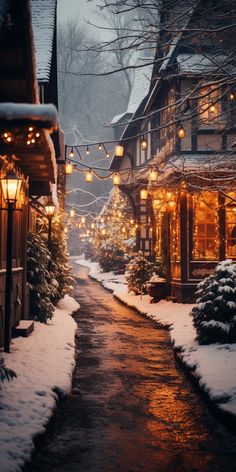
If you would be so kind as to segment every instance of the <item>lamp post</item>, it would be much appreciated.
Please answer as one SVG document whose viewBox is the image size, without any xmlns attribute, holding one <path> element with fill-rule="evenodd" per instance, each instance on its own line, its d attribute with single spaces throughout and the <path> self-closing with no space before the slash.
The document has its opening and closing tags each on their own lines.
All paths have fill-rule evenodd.
<svg viewBox="0 0 236 472">
<path fill-rule="evenodd" d="M 45 206 L 45 210 L 48 220 L 48 247 L 50 250 L 51 242 L 51 228 L 52 218 L 54 214 L 55 210 L 55 205 L 51 203 Z"/>
<path fill-rule="evenodd" d="M 6 265 L 6 271 L 5 294 L 5 310 L 4 333 L 4 351 L 8 353 L 10 352 L 10 329 L 11 307 L 12 274 L 12 250 L 13 228 L 13 213 L 19 194 L 22 182 L 22 179 L 17 176 L 13 171 L 9 171 L 1 181 L 1 186 L 4 200 L 7 204 L 8 217 L 7 218 L 7 242 Z"/>
</svg>

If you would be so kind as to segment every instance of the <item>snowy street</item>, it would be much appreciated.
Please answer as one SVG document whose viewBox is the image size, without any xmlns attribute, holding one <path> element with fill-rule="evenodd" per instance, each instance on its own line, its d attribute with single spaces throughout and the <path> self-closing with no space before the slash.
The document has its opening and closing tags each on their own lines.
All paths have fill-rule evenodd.
<svg viewBox="0 0 236 472">
<path fill-rule="evenodd" d="M 78 279 L 78 284 L 74 294 L 82 307 L 75 317 L 79 327 L 76 339 L 77 359 L 71 395 L 59 405 L 45 437 L 41 441 L 30 466 L 25 467 L 24 472 L 42 471 L 46 472 L 125 471 L 139 472 L 145 470 L 149 472 L 160 471 L 233 471 L 236 461 L 236 439 L 213 417 L 181 370 L 176 366 L 167 330 L 160 328 L 153 322 L 115 300 L 112 294 L 107 291 L 99 284 L 88 278 L 88 270 L 77 265 L 74 270 Z"/>
</svg>

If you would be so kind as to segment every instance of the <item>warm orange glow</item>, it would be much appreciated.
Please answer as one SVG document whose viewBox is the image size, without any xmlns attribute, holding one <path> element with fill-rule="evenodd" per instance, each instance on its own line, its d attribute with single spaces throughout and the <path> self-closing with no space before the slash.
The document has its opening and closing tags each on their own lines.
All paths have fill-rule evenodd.
<svg viewBox="0 0 236 472">
<path fill-rule="evenodd" d="M 73 209 L 71 209 L 70 212 L 70 217 L 73 218 L 74 218 L 75 214 L 75 210 Z"/>
<path fill-rule="evenodd" d="M 81 218 L 81 223 L 84 224 L 85 224 L 86 219 L 83 215 Z"/>
<path fill-rule="evenodd" d="M 186 135 L 184 127 L 181 125 L 177 132 L 177 134 L 179 138 L 180 139 L 181 139 L 185 138 L 185 134 Z"/>
<path fill-rule="evenodd" d="M 92 182 L 93 178 L 93 174 L 92 174 L 91 170 L 87 172 L 86 171 L 85 181 L 88 182 Z"/>
<path fill-rule="evenodd" d="M 71 158 L 74 158 L 74 153 L 73 148 L 72 148 L 69 154 L 70 159 Z"/>
<path fill-rule="evenodd" d="M 22 183 L 22 179 L 18 177 L 13 171 L 7 173 L 5 177 L 1 180 L 1 184 L 4 200 L 8 203 L 16 203 L 18 199 Z"/>
<path fill-rule="evenodd" d="M 141 189 L 140 192 L 140 199 L 143 200 L 147 200 L 148 196 L 148 190 L 146 189 Z"/>
<path fill-rule="evenodd" d="M 121 182 L 121 178 L 119 174 L 118 173 L 114 173 L 116 174 L 113 174 L 112 179 L 113 185 L 119 185 Z"/>
<path fill-rule="evenodd" d="M 65 172 L 67 175 L 72 174 L 73 170 L 73 165 L 70 163 L 66 163 L 65 170 Z"/>
<path fill-rule="evenodd" d="M 148 146 L 148 143 L 146 138 L 144 137 L 142 137 L 141 142 L 141 148 L 143 151 L 147 150 Z"/>
<path fill-rule="evenodd" d="M 115 156 L 119 157 L 123 157 L 124 153 L 124 147 L 121 145 L 117 145 L 115 148 Z"/>
<path fill-rule="evenodd" d="M 155 169 L 151 169 L 149 175 L 149 180 L 152 182 L 156 182 L 158 178 L 158 171 Z"/>
</svg>

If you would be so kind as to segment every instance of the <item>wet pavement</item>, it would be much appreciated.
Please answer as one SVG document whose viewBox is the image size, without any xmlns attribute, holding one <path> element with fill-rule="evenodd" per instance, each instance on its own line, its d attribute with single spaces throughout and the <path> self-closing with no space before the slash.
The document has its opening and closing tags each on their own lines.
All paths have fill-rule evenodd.
<svg viewBox="0 0 236 472">
<path fill-rule="evenodd" d="M 40 440 L 36 451 L 33 455 L 31 464 L 24 468 L 24 472 L 111 472 L 115 471 L 126 472 L 196 472 L 232 472 L 236 470 L 236 437 L 226 430 L 211 414 L 175 361 L 169 339 L 168 331 L 158 328 L 155 323 L 123 305 L 98 283 L 88 278 L 86 269 L 76 265 L 75 272 L 79 279 L 74 295 L 81 305 L 81 310 L 74 316 L 79 326 L 76 340 L 77 348 L 77 365 L 75 371 L 71 395 L 59 405 L 48 428 L 46 435 Z"/>
</svg>

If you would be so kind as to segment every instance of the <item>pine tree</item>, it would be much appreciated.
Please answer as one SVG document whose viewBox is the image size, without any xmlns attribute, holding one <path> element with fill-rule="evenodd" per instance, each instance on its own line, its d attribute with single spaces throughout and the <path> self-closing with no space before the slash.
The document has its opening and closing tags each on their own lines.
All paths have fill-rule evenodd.
<svg viewBox="0 0 236 472">
<path fill-rule="evenodd" d="M 95 247 L 96 257 L 100 265 L 104 271 L 115 270 L 123 268 L 128 261 L 127 248 L 125 241 L 134 235 L 134 226 L 131 225 L 130 220 L 127 216 L 127 200 L 125 196 L 124 198 L 118 188 L 119 187 L 114 187 L 111 199 L 100 219 L 99 228 L 96 235 L 95 242 Z"/>
<path fill-rule="evenodd" d="M 50 256 L 48 249 L 41 235 L 33 233 L 29 233 L 28 236 L 27 259 L 27 279 L 30 289 L 30 312 L 32 319 L 45 323 L 52 318 L 54 308 L 51 302 L 52 295 L 55 291 L 55 287 L 51 283 L 51 276 L 48 267 Z"/>
<path fill-rule="evenodd" d="M 219 263 L 216 269 L 215 274 L 208 277 L 199 283 L 197 293 L 198 297 L 197 302 L 197 306 L 193 308 L 191 315 L 193 319 L 193 323 L 197 333 L 197 339 L 200 344 L 207 344 L 219 342 L 222 343 L 229 343 L 236 342 L 236 262 L 231 260 L 227 260 Z"/>
<path fill-rule="evenodd" d="M 55 304 L 67 294 L 71 293 L 74 283 L 74 278 L 71 271 L 71 267 L 69 266 L 68 259 L 69 256 L 67 246 L 67 237 L 64 231 L 64 226 L 63 222 L 64 216 L 62 211 L 53 218 L 51 239 L 50 248 L 50 255 L 49 270 L 53 280 L 56 289 L 54 293 L 52 293 L 51 301 Z"/>
</svg>

